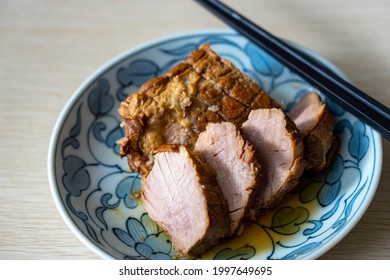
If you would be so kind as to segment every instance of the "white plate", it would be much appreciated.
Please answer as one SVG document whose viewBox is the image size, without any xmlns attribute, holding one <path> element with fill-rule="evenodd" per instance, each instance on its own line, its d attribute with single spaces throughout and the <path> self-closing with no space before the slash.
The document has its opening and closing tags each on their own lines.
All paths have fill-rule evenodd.
<svg viewBox="0 0 390 280">
<path fill-rule="evenodd" d="M 117 112 L 120 102 L 147 80 L 164 72 L 189 55 L 190 51 L 209 41 L 212 48 L 222 56 L 227 58 L 259 84 L 288 110 L 303 94 L 315 89 L 263 51 L 232 30 L 205 30 L 162 38 L 127 51 L 105 64 L 80 86 L 66 105 L 57 122 L 52 135 L 49 151 L 48 168 L 51 190 L 57 207 L 69 227 L 84 243 L 103 258 L 126 259 L 168 259 L 176 257 L 168 238 L 148 217 L 137 195 L 140 190 L 140 175 L 129 171 L 126 160 L 119 157 L 116 141 L 124 135 Z M 380 135 L 324 96 L 322 96 L 334 117 L 336 130 L 341 144 L 336 158 L 329 171 L 310 179 L 308 183 L 302 184 L 289 194 L 279 207 L 263 217 L 256 223 L 247 224 L 241 236 L 221 243 L 200 257 L 204 259 L 315 259 L 338 243 L 356 224 L 368 207 L 375 193 L 380 175 L 382 162 L 382 147 Z M 342 76 L 336 67 L 317 55 L 308 53 Z"/>
</svg>

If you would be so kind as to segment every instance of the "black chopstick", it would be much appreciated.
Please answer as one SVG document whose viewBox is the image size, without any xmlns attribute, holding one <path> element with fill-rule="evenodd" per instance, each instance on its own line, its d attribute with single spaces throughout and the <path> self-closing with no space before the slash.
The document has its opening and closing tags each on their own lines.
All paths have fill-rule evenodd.
<svg viewBox="0 0 390 280">
<path fill-rule="evenodd" d="M 366 94 L 321 64 L 310 58 L 306 55 L 292 47 L 255 24 L 226 5 L 217 0 L 194 0 L 250 40 L 265 50 L 322 92 L 346 110 L 377 131 L 388 140 L 390 140 L 390 109 Z"/>
</svg>

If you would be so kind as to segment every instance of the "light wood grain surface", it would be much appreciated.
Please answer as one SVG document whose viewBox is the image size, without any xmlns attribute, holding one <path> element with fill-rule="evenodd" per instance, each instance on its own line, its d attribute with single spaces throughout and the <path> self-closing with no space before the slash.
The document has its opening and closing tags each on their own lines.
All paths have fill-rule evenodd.
<svg viewBox="0 0 390 280">
<path fill-rule="evenodd" d="M 0 0 L 0 219 L 0 259 L 100 259 L 78 240 L 62 220 L 51 197 L 47 175 L 47 155 L 50 136 L 55 122 L 65 103 L 84 79 L 105 62 L 127 49 L 149 40 L 174 33 L 206 28 L 222 28 L 226 26 L 192 1 L 175 0 L 153 1 L 118 0 L 110 1 L 74 0 L 60 1 L 38 0 Z M 390 101 L 390 2 L 386 0 L 331 0 L 325 1 L 291 0 L 226 0 L 226 2 L 263 27 L 280 37 L 294 41 L 311 49 L 330 60 L 346 73 L 358 87 L 389 107 Z M 377 192 L 367 212 L 353 230 L 337 245 L 324 255 L 321 259 L 390 259 L 390 143 L 383 139 L 383 170 Z"/>
</svg>

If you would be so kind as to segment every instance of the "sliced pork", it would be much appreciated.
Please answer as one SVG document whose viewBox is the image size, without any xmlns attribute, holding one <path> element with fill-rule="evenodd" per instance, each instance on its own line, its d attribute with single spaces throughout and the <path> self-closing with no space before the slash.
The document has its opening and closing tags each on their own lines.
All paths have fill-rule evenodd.
<svg viewBox="0 0 390 280">
<path fill-rule="evenodd" d="M 240 226 L 246 214 L 252 206 L 253 199 L 260 186 L 260 165 L 255 156 L 255 152 L 251 144 L 242 137 L 240 132 L 234 124 L 227 122 L 220 123 L 209 123 L 204 132 L 201 132 L 195 145 L 194 152 L 201 155 L 209 166 L 215 170 L 218 184 L 227 200 L 229 207 L 229 213 L 231 221 L 230 228 L 230 236 L 240 230 Z"/>
<path fill-rule="evenodd" d="M 174 248 L 180 253 L 184 255 L 190 254 L 197 255 L 202 253 L 211 246 L 215 244 L 228 233 L 230 223 L 226 199 L 217 185 L 214 172 L 183 146 L 175 145 L 164 145 L 157 150 L 155 156 L 155 163 L 149 174 L 143 177 L 142 192 L 142 199 L 148 215 L 164 229 L 170 237 Z"/>
<path fill-rule="evenodd" d="M 331 115 L 317 93 L 312 92 L 303 96 L 294 107 L 291 111 L 287 113 L 288 115 L 296 125 L 298 129 L 304 138 L 304 150 L 305 170 L 313 172 L 319 172 L 330 164 L 332 161 L 336 151 L 337 145 L 337 140 L 333 132 L 334 128 L 334 123 Z"/>
<path fill-rule="evenodd" d="M 334 124 L 330 114 L 317 94 L 311 93 L 303 97 L 287 115 L 280 107 L 262 88 L 252 81 L 229 61 L 219 56 L 211 50 L 208 43 L 191 53 L 189 57 L 162 75 L 148 81 L 121 103 L 119 110 L 125 135 L 120 141 L 120 157 L 127 157 L 130 169 L 142 175 L 142 198 L 145 209 L 153 220 L 167 232 L 175 249 L 183 255 L 199 255 L 223 238 L 237 234 L 244 220 L 257 220 L 262 213 L 277 205 L 288 191 L 295 187 L 304 170 L 317 173 L 330 164 L 337 149 L 337 140 L 333 133 Z"/>
<path fill-rule="evenodd" d="M 255 200 L 252 216 L 255 219 L 265 209 L 272 207 L 279 203 L 286 193 L 296 186 L 299 178 L 302 174 L 304 169 L 303 160 L 303 145 L 302 140 L 294 124 L 285 114 L 281 109 L 274 108 L 272 109 L 261 109 L 253 110 L 249 115 L 248 120 L 244 122 L 241 128 L 243 134 L 254 146 L 261 165 L 262 182 L 262 186 Z"/>
</svg>

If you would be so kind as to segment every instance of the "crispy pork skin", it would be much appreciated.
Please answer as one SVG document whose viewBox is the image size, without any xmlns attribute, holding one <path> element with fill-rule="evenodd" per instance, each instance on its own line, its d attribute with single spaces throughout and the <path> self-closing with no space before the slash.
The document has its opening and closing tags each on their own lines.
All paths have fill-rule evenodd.
<svg viewBox="0 0 390 280">
<path fill-rule="evenodd" d="M 319 172 L 328 166 L 332 161 L 338 146 L 338 142 L 333 132 L 334 128 L 334 123 L 331 115 L 317 93 L 312 92 L 303 96 L 287 115 L 292 119 L 303 136 L 304 146 L 304 152 L 305 170 L 312 172 Z"/>
<path fill-rule="evenodd" d="M 304 169 L 303 160 L 303 145 L 302 140 L 294 124 L 285 114 L 281 109 L 273 108 L 271 109 L 261 109 L 253 110 L 250 114 L 247 121 L 244 122 L 241 128 L 243 134 L 254 146 L 261 165 L 262 181 L 262 186 L 255 200 L 253 211 L 251 216 L 255 219 L 262 212 L 266 209 L 274 206 L 281 201 L 285 194 L 297 185 L 299 177 L 302 175 Z"/>
<path fill-rule="evenodd" d="M 156 150 L 155 163 L 150 171 L 142 180 L 142 199 L 148 215 L 162 227 L 170 237 L 174 248 L 181 254 L 199 255 L 211 246 L 215 244 L 228 233 L 230 223 L 226 199 L 217 185 L 213 171 L 182 145 L 163 145 Z"/>
<path fill-rule="evenodd" d="M 231 221 L 230 228 L 230 235 L 234 234 L 239 230 L 244 218 L 249 210 L 252 206 L 253 199 L 260 186 L 260 165 L 255 156 L 255 152 L 251 144 L 241 136 L 240 130 L 233 124 L 226 121 L 221 123 L 209 123 L 206 128 L 199 136 L 195 146 L 194 152 L 203 157 L 208 165 L 215 170 L 218 184 L 227 200 L 229 207 L 229 213 Z"/>
<path fill-rule="evenodd" d="M 148 173 L 153 164 L 152 151 L 164 144 L 179 144 L 186 145 L 189 149 L 193 149 L 199 133 L 205 130 L 207 123 L 214 122 L 228 121 L 240 126 L 247 118 L 252 109 L 273 107 L 277 106 L 276 102 L 255 83 L 242 73 L 228 61 L 221 58 L 207 44 L 194 51 L 184 62 L 177 65 L 161 76 L 154 78 L 147 82 L 135 93 L 122 102 L 118 111 L 123 120 L 122 124 L 126 136 L 121 140 L 120 156 L 127 156 L 130 169 L 144 174 Z"/>
</svg>

